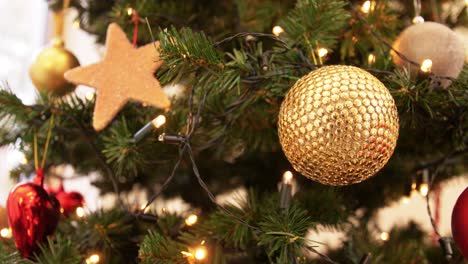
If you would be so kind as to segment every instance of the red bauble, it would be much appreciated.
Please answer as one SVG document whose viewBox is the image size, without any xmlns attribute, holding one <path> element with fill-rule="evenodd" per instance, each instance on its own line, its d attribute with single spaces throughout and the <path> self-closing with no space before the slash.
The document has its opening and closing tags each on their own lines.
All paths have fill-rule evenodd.
<svg viewBox="0 0 468 264">
<path fill-rule="evenodd" d="M 468 186 L 462 193 L 457 200 L 452 213 L 452 233 L 454 240 L 464 257 L 468 260 Z"/>
<path fill-rule="evenodd" d="M 84 199 L 82 195 L 80 193 L 76 192 L 60 192 L 56 194 L 56 197 L 60 204 L 63 209 L 63 213 L 65 216 L 69 216 L 71 214 L 75 213 L 76 209 L 84 205 Z"/>
<path fill-rule="evenodd" d="M 49 194 L 53 195 L 58 200 L 63 211 L 64 216 L 69 216 L 74 213 L 78 207 L 82 207 L 83 206 L 85 202 L 84 198 L 81 193 L 73 191 L 71 192 L 66 192 L 63 187 L 63 186 L 62 182 L 57 190 L 48 190 Z"/>
<path fill-rule="evenodd" d="M 60 207 L 57 200 L 49 196 L 42 186 L 43 175 L 41 180 L 37 176 L 33 183 L 25 183 L 17 185 L 9 194 L 7 202 L 7 208 L 9 224 L 12 230 L 13 235 L 16 247 L 21 252 L 23 257 L 30 258 L 38 247 L 38 243 L 45 242 L 47 236 L 53 233 L 58 223 L 60 215 Z"/>
</svg>

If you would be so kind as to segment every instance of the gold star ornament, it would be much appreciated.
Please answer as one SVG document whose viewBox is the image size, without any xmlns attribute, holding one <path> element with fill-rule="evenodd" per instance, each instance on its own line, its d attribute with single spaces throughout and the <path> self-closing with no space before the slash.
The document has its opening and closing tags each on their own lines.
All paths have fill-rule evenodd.
<svg viewBox="0 0 468 264">
<path fill-rule="evenodd" d="M 102 62 L 90 65 L 76 68 L 65 72 L 65 79 L 73 83 L 92 87 L 97 90 L 96 103 L 94 111 L 93 126 L 98 132 L 106 127 L 113 119 L 124 105 L 130 100 L 134 100 L 154 106 L 161 109 L 166 109 L 170 107 L 170 101 L 163 91 L 159 81 L 155 78 L 153 74 L 156 69 L 160 67 L 163 61 L 159 59 L 159 55 L 157 49 L 159 42 L 154 42 L 138 48 L 134 48 L 127 38 L 125 34 L 117 24 L 113 23 L 108 26 L 106 41 L 106 53 Z"/>
</svg>

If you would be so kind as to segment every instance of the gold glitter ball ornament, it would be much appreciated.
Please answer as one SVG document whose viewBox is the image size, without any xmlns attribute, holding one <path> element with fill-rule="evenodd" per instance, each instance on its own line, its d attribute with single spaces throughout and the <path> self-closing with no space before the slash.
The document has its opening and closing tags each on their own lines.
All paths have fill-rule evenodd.
<svg viewBox="0 0 468 264">
<path fill-rule="evenodd" d="M 298 80 L 288 93 L 280 108 L 278 128 L 280 143 L 287 158 L 295 169 L 306 177 L 327 185 L 340 186 L 358 183 L 374 175 L 386 164 L 393 152 L 397 141 L 399 128 L 398 115 L 394 100 L 388 90 L 379 80 L 369 73 L 359 68 L 350 66 L 337 65 L 323 67 L 312 72 Z"/>
<path fill-rule="evenodd" d="M 80 65 L 76 57 L 69 51 L 65 49 L 63 41 L 59 38 L 56 38 L 50 47 L 45 48 L 37 57 L 31 66 L 29 72 L 30 77 L 35 87 L 40 91 L 47 92 L 56 96 L 62 96 L 74 90 L 76 86 L 64 79 L 64 73 L 69 70 Z"/>
</svg>

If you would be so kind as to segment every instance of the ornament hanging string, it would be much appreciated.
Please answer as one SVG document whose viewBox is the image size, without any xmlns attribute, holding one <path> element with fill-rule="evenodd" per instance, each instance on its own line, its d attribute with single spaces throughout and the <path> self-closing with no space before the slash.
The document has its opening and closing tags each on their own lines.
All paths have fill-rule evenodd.
<svg viewBox="0 0 468 264">
<path fill-rule="evenodd" d="M 37 131 L 34 132 L 33 141 L 34 163 L 36 171 L 36 176 L 33 181 L 34 181 L 34 183 L 38 185 L 43 186 L 44 178 L 44 174 L 43 170 L 48 152 L 51 137 L 52 133 L 52 128 L 54 125 L 54 116 L 53 113 L 51 117 L 50 117 L 48 129 L 43 155 L 40 163 L 39 165 L 38 150 L 38 140 Z"/>
<path fill-rule="evenodd" d="M 136 10 L 133 10 L 132 20 L 134 24 L 133 41 L 132 40 L 133 47 L 136 47 L 137 45 L 138 33 L 139 23 L 139 19 L 138 14 Z"/>
</svg>

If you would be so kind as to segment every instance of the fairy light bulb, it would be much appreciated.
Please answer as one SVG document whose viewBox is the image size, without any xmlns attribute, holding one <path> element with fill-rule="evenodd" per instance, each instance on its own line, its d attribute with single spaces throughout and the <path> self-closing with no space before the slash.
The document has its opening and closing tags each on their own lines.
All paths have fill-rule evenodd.
<svg viewBox="0 0 468 264">
<path fill-rule="evenodd" d="M 127 9 L 127 14 L 128 16 L 132 16 L 134 12 L 134 9 L 130 7 L 128 8 Z"/>
<path fill-rule="evenodd" d="M 366 14 L 368 14 L 370 12 L 371 6 L 371 1 L 367 0 L 369 1 L 365 1 L 362 6 L 361 9 L 362 12 Z"/>
<path fill-rule="evenodd" d="M 424 23 L 425 21 L 423 17 L 421 16 L 415 16 L 412 21 L 413 25 L 414 24 Z"/>
<path fill-rule="evenodd" d="M 283 183 L 286 184 L 291 184 L 292 182 L 293 177 L 293 173 L 290 171 L 286 171 L 285 173 L 284 171 L 283 178 Z"/>
<path fill-rule="evenodd" d="M 73 28 L 78 29 L 80 29 L 80 22 L 77 20 L 76 19 L 73 23 Z"/>
<path fill-rule="evenodd" d="M 318 56 L 322 58 L 328 54 L 328 50 L 324 48 L 319 48 L 318 51 Z"/>
<path fill-rule="evenodd" d="M 95 95 L 95 92 L 94 91 L 90 91 L 85 94 L 85 99 L 88 101 L 94 100 L 93 99 Z"/>
<path fill-rule="evenodd" d="M 432 65 L 432 60 L 428 59 L 425 59 L 422 63 L 420 68 L 421 70 L 421 71 L 426 73 L 431 71 Z"/>
<path fill-rule="evenodd" d="M 405 205 L 410 203 L 410 197 L 409 197 L 405 195 L 405 196 L 402 197 L 401 202 L 401 203 Z"/>
<path fill-rule="evenodd" d="M 93 254 L 89 256 L 86 260 L 86 264 L 96 264 L 100 262 L 100 256 L 97 254 Z"/>
<path fill-rule="evenodd" d="M 422 172 L 422 179 L 421 183 L 419 187 L 419 191 L 422 196 L 425 197 L 428 195 L 429 191 L 429 171 L 426 169 L 425 168 Z"/>
<path fill-rule="evenodd" d="M 12 236 L 12 232 L 11 228 L 2 228 L 0 231 L 0 236 L 3 238 L 11 238 Z"/>
<path fill-rule="evenodd" d="M 204 260 L 207 256 L 207 251 L 205 247 L 202 246 L 198 247 L 195 251 L 194 256 L 196 260 Z"/>
<path fill-rule="evenodd" d="M 81 218 L 84 217 L 85 213 L 84 208 L 82 207 L 77 207 L 75 212 L 77 216 L 77 217 Z"/>
<path fill-rule="evenodd" d="M 370 65 L 374 64 L 376 60 L 376 56 L 372 53 L 371 52 L 368 56 L 368 65 Z"/>
<path fill-rule="evenodd" d="M 197 223 L 198 219 L 197 215 L 193 214 L 192 214 L 188 216 L 185 220 L 186 225 L 188 226 L 192 226 Z"/>
<path fill-rule="evenodd" d="M 152 122 L 153 126 L 156 128 L 158 128 L 162 126 L 166 123 L 166 117 L 164 115 L 160 115 L 156 117 Z"/>
<path fill-rule="evenodd" d="M 280 34 L 284 32 L 284 29 L 280 26 L 277 25 L 273 27 L 272 32 L 274 35 L 278 37 Z"/>
<path fill-rule="evenodd" d="M 429 187 L 427 183 L 421 183 L 420 188 L 419 190 L 421 195 L 425 197 L 426 196 L 427 196 L 429 191 Z"/>
<path fill-rule="evenodd" d="M 384 241 L 388 241 L 389 239 L 389 233 L 384 231 L 385 232 L 381 232 L 380 237 L 381 240 Z"/>
</svg>

